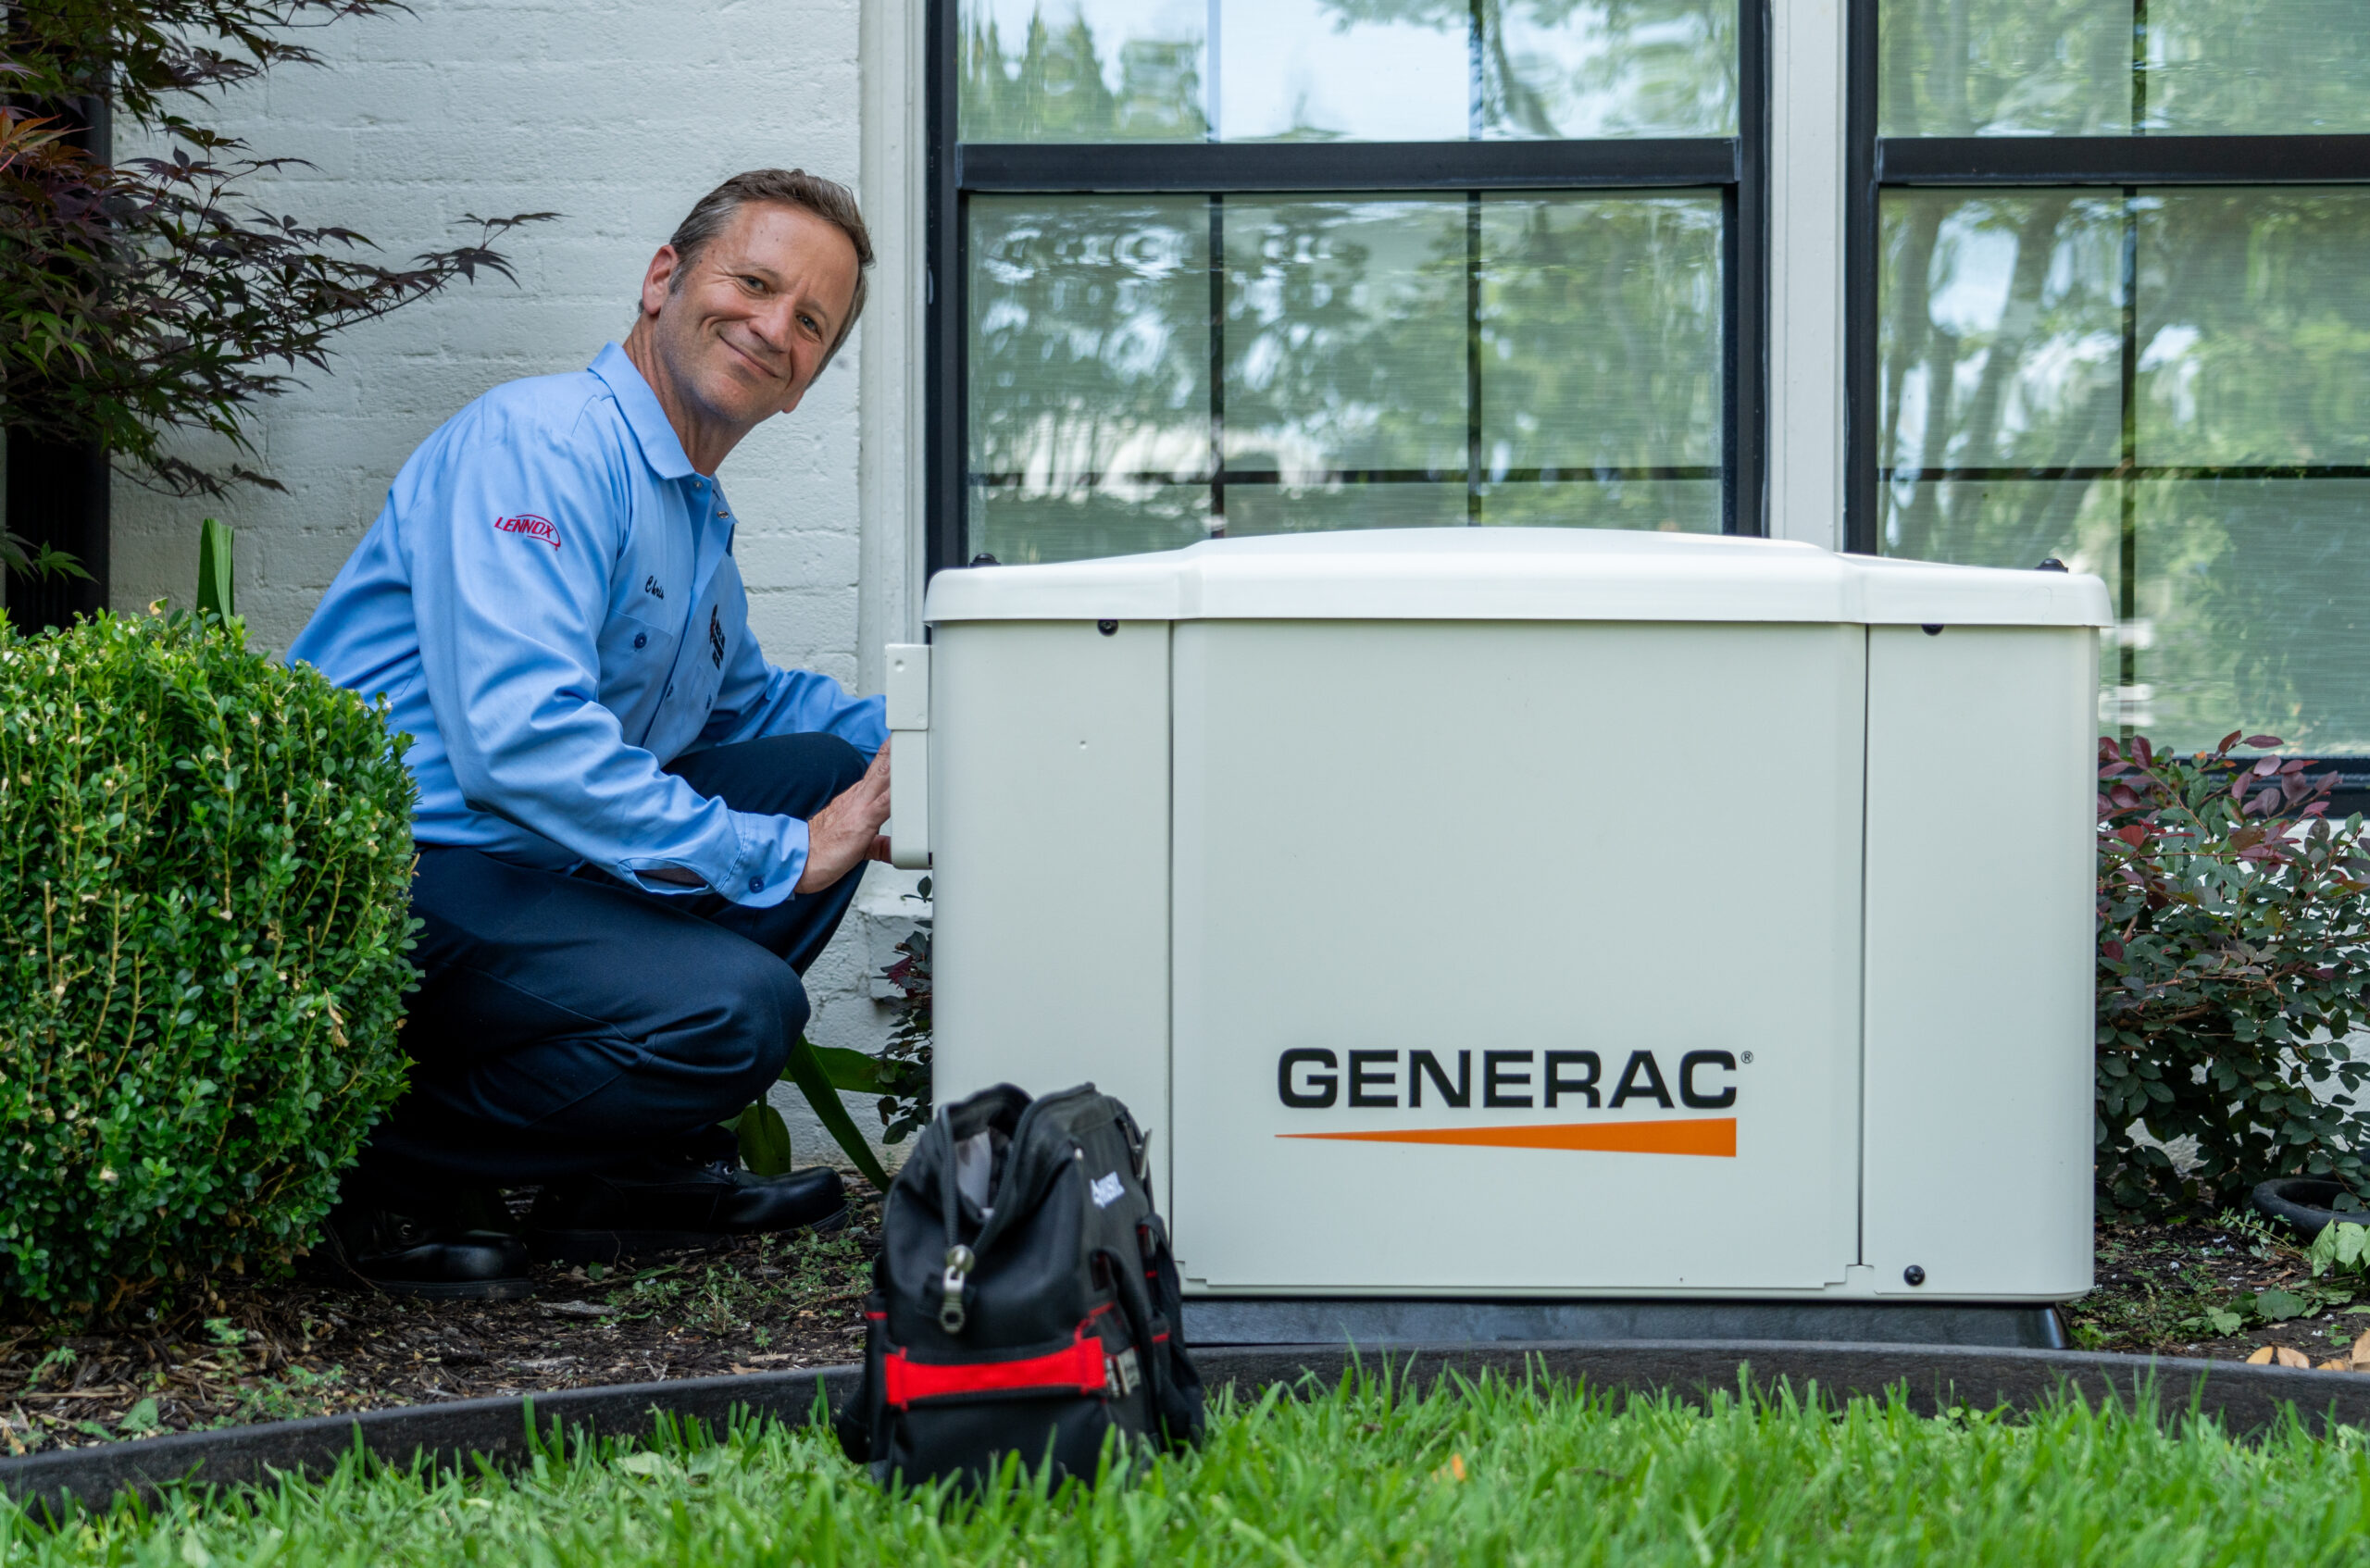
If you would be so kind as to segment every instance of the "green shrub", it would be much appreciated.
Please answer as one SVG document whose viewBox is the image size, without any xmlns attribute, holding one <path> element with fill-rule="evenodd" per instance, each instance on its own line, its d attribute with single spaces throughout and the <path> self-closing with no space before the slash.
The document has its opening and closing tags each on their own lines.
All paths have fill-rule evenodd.
<svg viewBox="0 0 2370 1568">
<path fill-rule="evenodd" d="M 235 621 L 102 617 L 31 640 L 0 628 L 0 1300 L 51 1313 L 113 1313 L 191 1271 L 280 1264 L 307 1241 L 366 1133 L 402 1088 L 405 1063 L 396 1038 L 408 965 L 411 785 L 377 711 L 308 668 L 291 670 L 248 651 Z"/>
<path fill-rule="evenodd" d="M 2303 761 L 2230 759 L 2238 731 L 2211 752 L 2184 756 L 2157 752 L 2145 738 L 2101 741 L 2098 890 L 2097 1172 L 2103 1197 L 2127 1208 L 2217 1193 L 2227 1202 L 2259 1179 L 2300 1174 L 2335 1176 L 2370 1196 L 2370 1117 L 2352 1100 L 2370 1065 L 2351 1056 L 2345 1037 L 2370 1014 L 2370 862 L 2359 850 L 2360 818 L 2334 826 L 2323 817 L 2333 778 L 2307 778 Z M 2128 1130 L 2137 1120 L 2158 1140 L 2194 1137 L 2200 1164 L 2184 1177 L 2162 1150 L 2136 1142 Z M 2277 747 L 2276 738 L 2255 736 L 2249 747 Z"/>
</svg>

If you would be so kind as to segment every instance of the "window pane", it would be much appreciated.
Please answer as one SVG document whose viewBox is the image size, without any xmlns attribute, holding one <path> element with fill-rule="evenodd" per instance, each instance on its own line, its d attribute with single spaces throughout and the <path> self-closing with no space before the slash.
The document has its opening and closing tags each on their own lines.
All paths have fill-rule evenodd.
<svg viewBox="0 0 2370 1568">
<path fill-rule="evenodd" d="M 970 554 L 986 553 L 1006 565 L 1063 561 L 1172 549 L 1200 541 L 1211 533 L 1209 486 L 1140 484 L 1106 479 L 1094 484 L 1057 484 L 975 487 L 971 510 Z"/>
<path fill-rule="evenodd" d="M 2280 733 L 2297 751 L 2370 754 L 2370 482 L 2354 476 L 2370 458 L 2370 291 L 2356 259 L 2370 243 L 2370 192 L 2302 190 L 2147 192 L 2128 198 L 2080 193 L 1903 193 L 1885 198 L 1880 317 L 1880 547 L 1890 554 L 2025 567 L 2050 554 L 2108 579 L 2120 621 L 2102 665 L 2102 719 L 2184 749 L 2208 746 L 2233 728 Z"/>
<path fill-rule="evenodd" d="M 1309 483 L 1344 469 L 1446 471 L 1462 481 L 1467 460 L 1466 332 L 1466 203 L 1459 197 L 1379 201 L 1316 200 L 1263 204 L 1230 198 L 1224 205 L 1225 288 L 1224 449 L 1229 470 L 1267 471 Z"/>
<path fill-rule="evenodd" d="M 1526 470 L 1552 470 L 1568 478 L 1578 472 L 1677 467 L 1703 469 L 1703 474 L 1619 477 L 1716 479 L 1722 447 L 1720 204 L 1704 196 L 1575 196 L 1486 198 L 1481 206 L 1480 354 L 1482 463 L 1491 479 Z"/>
<path fill-rule="evenodd" d="M 1422 0 L 1403 4 L 1367 0 L 1222 0 L 1216 121 L 1225 140 L 1460 140 L 1470 131 L 1470 20 L 1466 5 Z"/>
<path fill-rule="evenodd" d="M 2123 134 L 2138 130 L 2181 134 L 2285 134 L 2370 131 L 2370 39 L 2360 0 L 1881 0 L 1879 131 L 1885 135 Z"/>
<path fill-rule="evenodd" d="M 1491 138 L 1588 138 L 1630 136 L 1719 136 L 1736 133 L 1737 6 L 1727 0 L 1482 0 L 1481 133 Z"/>
<path fill-rule="evenodd" d="M 1153 548 L 1151 538 L 1175 541 L 1187 518 L 1206 516 L 1210 470 L 1208 205 L 1204 198 L 981 198 L 970 201 L 970 329 L 968 379 L 974 545 L 1004 559 L 1053 559 L 1111 553 L 1096 542 L 1126 537 L 1119 549 Z M 1037 553 L 1009 554 L 986 541 L 990 532 L 1005 541 L 1041 525 L 1049 531 Z M 1198 480 L 1190 505 L 1158 487 L 1166 482 Z M 1132 506 L 1145 511 L 1138 524 L 1114 521 Z"/>
<path fill-rule="evenodd" d="M 2120 458 L 2123 296 L 2127 218 L 2122 197 L 2067 193 L 1985 194 L 1888 192 L 1882 205 L 1882 277 L 1879 305 L 1880 463 L 1894 479 L 1957 472 L 1972 478 L 2038 467 L 2114 466 Z"/>
<path fill-rule="evenodd" d="M 2359 0 L 2149 0 L 2147 14 L 2146 121 L 2150 129 L 2185 134 L 2280 134 L 2370 131 L 2370 19 Z"/>
<path fill-rule="evenodd" d="M 1721 480 L 1681 480 L 1613 478 L 1602 480 L 1481 483 L 1478 522 L 1485 526 L 1560 527 L 1717 533 L 1722 530 L 1724 497 Z"/>
<path fill-rule="evenodd" d="M 1454 482 L 1352 483 L 1326 486 L 1229 483 L 1227 489 L 1226 533 L 1229 537 L 1364 529 L 1462 527 L 1467 523 L 1467 486 L 1461 474 Z"/>
<path fill-rule="evenodd" d="M 1879 130 L 1889 136 L 2117 134 L 2131 131 L 2133 0 L 1879 0 Z"/>
<path fill-rule="evenodd" d="M 2303 754 L 2370 756 L 2370 481 L 2332 479 L 2149 481 L 2139 483 L 2138 597 L 2145 644 L 2137 653 L 2141 679 L 2149 688 L 2148 733 L 2184 749 L 2210 746 L 2232 728 L 2278 735 Z"/>
<path fill-rule="evenodd" d="M 959 13 L 960 137 L 968 142 L 1203 140 L 1207 132 L 1204 86 L 1207 0 L 962 0 Z"/>
<path fill-rule="evenodd" d="M 2282 465 L 2370 462 L 2370 192 L 2357 190 L 2154 193 L 2139 203 L 2139 457 L 2145 466 Z"/>
<path fill-rule="evenodd" d="M 1722 213 L 1715 196 L 1598 193 L 1487 197 L 974 197 L 969 204 L 968 552 L 1017 562 L 1171 547 L 1204 536 L 1351 528 L 1514 524 L 1717 530 L 1723 496 Z"/>
</svg>

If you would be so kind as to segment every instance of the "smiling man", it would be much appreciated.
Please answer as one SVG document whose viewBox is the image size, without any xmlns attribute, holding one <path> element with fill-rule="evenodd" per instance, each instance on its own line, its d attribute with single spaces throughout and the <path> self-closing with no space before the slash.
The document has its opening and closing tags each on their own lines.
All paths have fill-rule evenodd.
<svg viewBox="0 0 2370 1568">
<path fill-rule="evenodd" d="M 867 858 L 884 857 L 890 759 L 879 698 L 854 700 L 829 678 L 768 666 L 747 629 L 745 592 L 731 553 L 736 516 L 713 476 L 756 425 L 796 408 L 861 313 L 870 243 L 850 193 L 800 170 L 740 174 L 702 199 L 649 264 L 633 329 L 582 372 L 505 383 L 473 402 L 422 443 L 290 653 L 356 691 L 387 697 L 418 790 L 413 911 L 423 924 L 404 1041 L 415 1060 L 409 1090 L 373 1137 L 331 1221 L 331 1239 L 349 1266 L 393 1291 L 493 1299 L 526 1294 L 528 1252 L 583 1263 L 742 1234 L 834 1224 L 846 1211 L 835 1172 L 753 1176 L 719 1126 L 773 1084 L 810 1011 L 800 977 L 839 925 Z M 500 1188 L 541 1188 L 523 1240 L 498 1229 Z"/>
</svg>

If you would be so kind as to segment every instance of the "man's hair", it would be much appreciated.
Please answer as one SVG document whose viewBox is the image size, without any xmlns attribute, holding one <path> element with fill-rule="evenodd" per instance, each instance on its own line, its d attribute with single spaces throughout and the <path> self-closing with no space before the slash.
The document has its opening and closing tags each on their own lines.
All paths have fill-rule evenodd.
<svg viewBox="0 0 2370 1568">
<path fill-rule="evenodd" d="M 865 305 L 867 292 L 866 271 L 875 260 L 868 234 L 854 194 L 841 183 L 797 169 L 762 168 L 736 174 L 699 199 L 667 242 L 680 257 L 669 292 L 679 290 L 708 244 L 723 230 L 742 205 L 752 202 L 774 203 L 805 210 L 838 229 L 852 243 L 859 265 L 848 312 L 824 359 L 827 366 L 854 329 Z"/>
</svg>

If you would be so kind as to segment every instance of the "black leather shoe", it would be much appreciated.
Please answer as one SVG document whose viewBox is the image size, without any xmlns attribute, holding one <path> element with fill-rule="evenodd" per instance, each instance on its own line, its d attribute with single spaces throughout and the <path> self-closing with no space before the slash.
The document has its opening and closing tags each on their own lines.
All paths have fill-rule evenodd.
<svg viewBox="0 0 2370 1568">
<path fill-rule="evenodd" d="M 724 1159 L 706 1163 L 654 1157 L 631 1163 L 592 1177 L 545 1188 L 535 1206 L 527 1235 L 528 1247 L 537 1258 L 573 1263 L 612 1263 L 639 1253 L 707 1247 L 737 1236 L 799 1230 L 833 1231 L 845 1223 L 848 1212 L 839 1174 L 826 1166 L 760 1177 Z"/>
<path fill-rule="evenodd" d="M 493 1230 L 470 1229 L 354 1201 L 340 1204 L 330 1215 L 324 1233 L 336 1263 L 386 1293 L 431 1299 L 500 1300 L 523 1299 L 532 1294 L 528 1249 L 515 1237 Z"/>
</svg>

